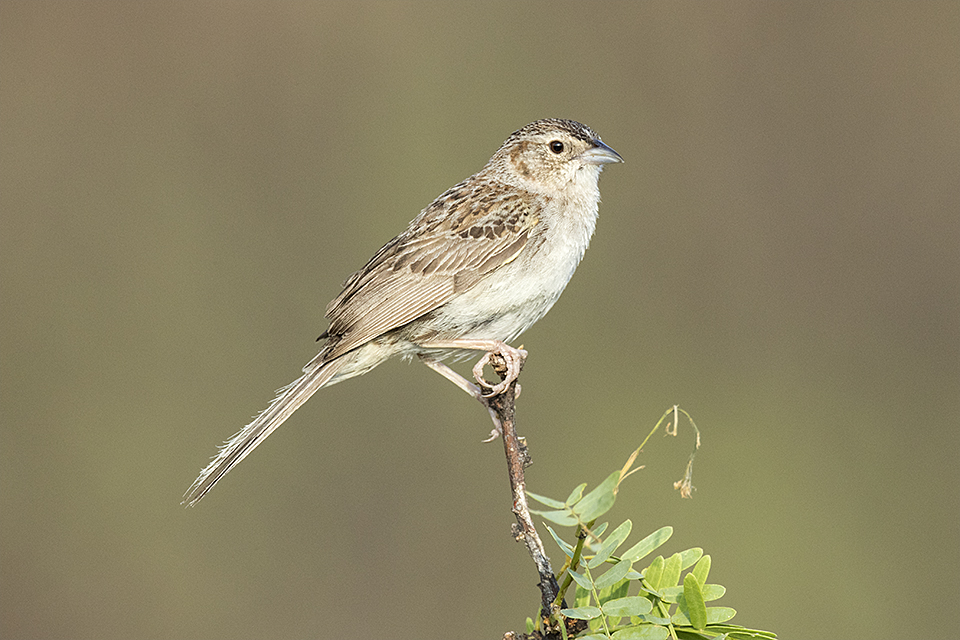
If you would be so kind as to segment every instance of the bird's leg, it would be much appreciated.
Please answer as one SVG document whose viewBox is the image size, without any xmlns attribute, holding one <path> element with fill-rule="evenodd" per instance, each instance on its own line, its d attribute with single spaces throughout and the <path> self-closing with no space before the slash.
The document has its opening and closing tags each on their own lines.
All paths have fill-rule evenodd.
<svg viewBox="0 0 960 640">
<path fill-rule="evenodd" d="M 483 404 L 487 409 L 495 426 L 490 435 L 484 442 L 490 442 L 500 437 L 502 433 L 502 429 L 499 418 L 496 413 L 488 404 L 479 387 L 465 379 L 444 363 L 429 357 L 421 354 L 419 357 L 423 363 L 453 383 L 468 394 Z"/>
<path fill-rule="evenodd" d="M 419 357 L 422 362 L 435 371 L 453 383 L 462 390 L 475 399 L 482 402 L 483 398 L 480 388 L 463 377 L 447 365 L 437 360 L 426 355 L 421 354 Z"/>
<path fill-rule="evenodd" d="M 452 339 L 452 340 L 423 343 L 419 345 L 426 348 L 457 349 L 475 350 L 487 352 L 473 368 L 474 377 L 479 386 L 490 391 L 482 396 L 489 398 L 501 394 L 517 379 L 527 354 L 526 350 L 514 348 L 499 340 L 477 339 Z M 487 382 L 483 377 L 483 368 L 494 354 L 501 356 L 506 364 L 506 375 L 500 383 L 493 385 Z"/>
</svg>

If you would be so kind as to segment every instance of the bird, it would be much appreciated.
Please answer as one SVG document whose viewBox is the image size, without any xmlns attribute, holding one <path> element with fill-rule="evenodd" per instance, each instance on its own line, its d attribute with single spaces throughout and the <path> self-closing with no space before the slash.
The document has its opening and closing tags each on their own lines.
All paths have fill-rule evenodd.
<svg viewBox="0 0 960 640">
<path fill-rule="evenodd" d="M 481 170 L 441 194 L 343 284 L 342 292 L 326 306 L 327 330 L 317 339 L 325 341 L 318 354 L 303 367 L 303 376 L 279 390 L 274 400 L 244 428 L 226 441 L 183 496 L 183 504 L 193 506 L 319 389 L 366 373 L 391 357 L 417 358 L 479 399 L 502 393 L 517 377 L 526 352 L 508 345 L 547 313 L 560 296 L 583 257 L 596 226 L 600 197 L 598 180 L 604 165 L 624 161 L 592 128 L 573 120 L 548 118 L 536 121 L 512 132 Z M 464 359 L 477 352 L 487 352 L 473 369 L 477 385 L 468 382 L 443 362 Z M 507 376 L 495 386 L 483 380 L 482 368 L 494 353 L 506 362 Z"/>
</svg>

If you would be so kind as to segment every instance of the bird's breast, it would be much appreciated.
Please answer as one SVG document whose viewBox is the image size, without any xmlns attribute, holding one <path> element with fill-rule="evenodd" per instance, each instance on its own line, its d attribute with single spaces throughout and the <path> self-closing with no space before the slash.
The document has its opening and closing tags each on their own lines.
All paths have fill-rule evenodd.
<svg viewBox="0 0 960 640">
<path fill-rule="evenodd" d="M 507 341 L 513 340 L 546 314 L 562 293 L 583 256 L 595 227 L 598 203 L 596 199 L 572 203 L 556 199 L 547 204 L 527 245 L 517 258 L 488 274 L 468 290 L 457 295 L 434 312 L 438 327 L 470 328 L 460 337 L 492 338 Z"/>
</svg>

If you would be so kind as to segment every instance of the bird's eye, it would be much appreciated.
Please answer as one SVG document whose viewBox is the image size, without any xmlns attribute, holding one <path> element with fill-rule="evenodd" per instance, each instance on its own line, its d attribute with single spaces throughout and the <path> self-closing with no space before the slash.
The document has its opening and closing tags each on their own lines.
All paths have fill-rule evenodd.
<svg viewBox="0 0 960 640">
<path fill-rule="evenodd" d="M 561 154 L 564 150 L 564 145 L 560 140 L 556 140 L 549 143 L 550 150 L 556 154 Z"/>
</svg>

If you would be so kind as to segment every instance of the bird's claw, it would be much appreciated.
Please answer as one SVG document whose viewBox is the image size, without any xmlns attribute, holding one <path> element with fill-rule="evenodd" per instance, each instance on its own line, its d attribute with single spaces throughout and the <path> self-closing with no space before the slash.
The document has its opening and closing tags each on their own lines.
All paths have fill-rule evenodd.
<svg viewBox="0 0 960 640">
<path fill-rule="evenodd" d="M 484 443 L 488 443 L 493 441 L 501 437 L 503 431 L 499 427 L 495 427 L 497 428 L 492 429 L 488 437 L 480 442 Z"/>
<path fill-rule="evenodd" d="M 486 398 L 493 397 L 503 393 L 513 383 L 517 380 L 524 361 L 527 355 L 526 351 L 522 349 L 516 349 L 505 344 L 501 344 L 496 350 L 488 352 L 477 362 L 473 369 L 474 377 L 480 387 L 490 391 L 481 395 Z M 491 364 L 491 357 L 497 355 L 503 360 L 505 371 L 503 379 L 498 384 L 491 384 L 483 378 L 483 369 L 486 364 Z"/>
</svg>

